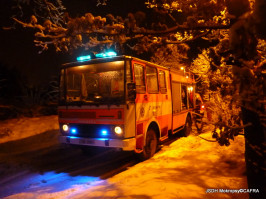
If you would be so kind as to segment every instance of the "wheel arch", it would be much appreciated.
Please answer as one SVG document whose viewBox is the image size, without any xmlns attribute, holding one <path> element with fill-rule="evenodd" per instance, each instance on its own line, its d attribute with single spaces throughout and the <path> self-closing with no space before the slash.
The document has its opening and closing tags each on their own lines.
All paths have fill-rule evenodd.
<svg viewBox="0 0 266 200">
<path fill-rule="evenodd" d="M 148 132 L 149 128 L 151 128 L 155 131 L 158 142 L 161 134 L 160 130 L 160 126 L 158 122 L 156 120 L 152 120 L 148 123 L 148 127 L 147 125 L 145 132 L 144 145 L 145 147 L 146 142 L 147 130 Z"/>
<path fill-rule="evenodd" d="M 148 131 L 150 127 L 151 128 L 154 130 L 155 130 L 157 139 L 161 138 L 160 137 L 160 131 L 159 124 L 157 122 L 153 121 L 149 124 L 149 125 L 147 129 Z"/>
</svg>

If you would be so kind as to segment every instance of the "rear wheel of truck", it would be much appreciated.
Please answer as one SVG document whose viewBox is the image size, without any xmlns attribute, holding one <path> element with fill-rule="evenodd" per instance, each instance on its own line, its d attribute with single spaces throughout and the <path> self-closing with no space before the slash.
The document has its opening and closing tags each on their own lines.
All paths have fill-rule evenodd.
<svg viewBox="0 0 266 200">
<path fill-rule="evenodd" d="M 195 125 L 196 128 L 198 133 L 200 134 L 203 128 L 204 122 L 203 124 L 203 120 L 204 114 L 200 115 L 196 115 L 194 119 Z"/>
<path fill-rule="evenodd" d="M 192 130 L 192 121 L 190 116 L 187 116 L 186 122 L 183 130 L 183 134 L 185 137 L 189 136 Z"/>
</svg>

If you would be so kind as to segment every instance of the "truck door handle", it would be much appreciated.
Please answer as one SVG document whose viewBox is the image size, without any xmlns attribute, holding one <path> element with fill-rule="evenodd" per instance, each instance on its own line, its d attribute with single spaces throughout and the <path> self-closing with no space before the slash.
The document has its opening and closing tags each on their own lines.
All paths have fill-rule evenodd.
<svg viewBox="0 0 266 200">
<path fill-rule="evenodd" d="M 148 97 L 145 93 L 144 98 L 146 100 L 148 100 Z"/>
</svg>

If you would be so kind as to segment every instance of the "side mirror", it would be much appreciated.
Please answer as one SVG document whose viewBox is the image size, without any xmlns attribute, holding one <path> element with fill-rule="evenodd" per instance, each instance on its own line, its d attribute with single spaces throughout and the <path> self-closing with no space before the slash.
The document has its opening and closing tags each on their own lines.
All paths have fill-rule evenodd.
<svg viewBox="0 0 266 200">
<path fill-rule="evenodd" d="M 136 84 L 132 82 L 131 83 L 127 83 L 128 98 L 129 101 L 134 102 L 135 102 L 136 96 Z"/>
</svg>

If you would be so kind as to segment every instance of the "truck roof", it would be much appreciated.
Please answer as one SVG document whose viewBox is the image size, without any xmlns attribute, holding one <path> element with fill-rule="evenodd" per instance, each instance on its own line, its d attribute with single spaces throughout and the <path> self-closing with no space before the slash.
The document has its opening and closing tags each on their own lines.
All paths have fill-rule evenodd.
<svg viewBox="0 0 266 200">
<path fill-rule="evenodd" d="M 124 60 L 128 59 L 129 60 L 133 60 L 141 63 L 159 68 L 166 70 L 168 70 L 171 72 L 173 72 L 183 76 L 185 76 L 185 73 L 181 70 L 179 70 L 175 68 L 171 68 L 162 66 L 151 62 L 134 57 L 125 55 L 121 55 L 121 56 L 108 57 L 104 58 L 98 58 L 92 59 L 85 61 L 79 61 L 67 63 L 63 64 L 62 67 L 63 69 L 66 68 L 81 65 L 85 65 L 101 63 L 116 61 Z M 191 78 L 191 74 L 189 72 L 189 78 Z M 181 64 L 180 68 L 182 66 Z M 192 79 L 194 79 L 193 77 Z"/>
</svg>

